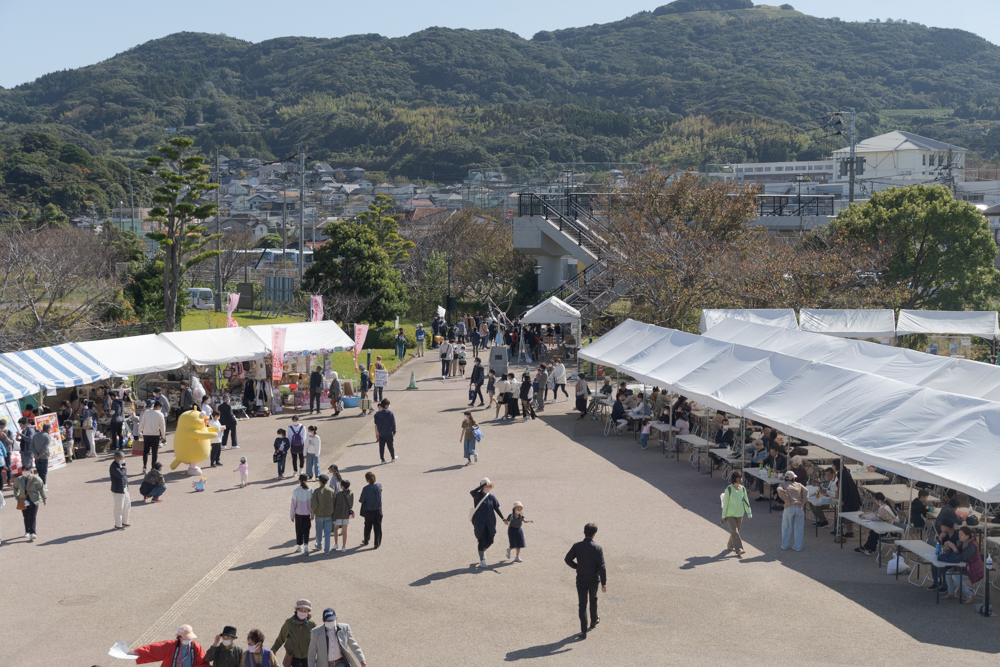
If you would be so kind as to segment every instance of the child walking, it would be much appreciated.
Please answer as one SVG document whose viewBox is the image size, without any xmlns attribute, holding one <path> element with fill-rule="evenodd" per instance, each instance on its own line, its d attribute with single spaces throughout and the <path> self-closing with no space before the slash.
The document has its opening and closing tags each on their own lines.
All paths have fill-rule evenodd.
<svg viewBox="0 0 1000 667">
<path fill-rule="evenodd" d="M 287 455 L 291 444 L 286 436 L 286 430 L 278 428 L 274 444 L 274 449 L 273 460 L 277 465 L 278 479 L 284 479 L 284 474 Z"/>
<path fill-rule="evenodd" d="M 223 433 L 225 428 L 220 421 L 220 413 L 217 411 L 213 411 L 212 415 L 208 421 L 207 425 L 218 429 L 216 436 L 210 441 L 210 466 L 213 467 L 221 466 L 221 452 Z"/>
<path fill-rule="evenodd" d="M 459 345 L 458 361 L 460 374 L 464 379 L 467 362 L 467 356 L 466 349 L 464 344 Z"/>
<path fill-rule="evenodd" d="M 241 479 L 241 488 L 245 488 L 248 483 L 248 468 L 247 459 L 245 456 L 241 456 L 240 461 L 240 465 L 232 472 L 239 472 Z"/>
<path fill-rule="evenodd" d="M 493 407 L 495 400 L 496 378 L 495 370 L 490 369 L 487 384 L 487 393 L 490 399 L 490 403 L 487 407 L 487 410 Z"/>
<path fill-rule="evenodd" d="M 525 541 L 522 523 L 534 523 L 534 521 L 528 520 L 523 516 L 523 504 L 518 501 L 514 503 L 512 512 L 507 518 L 505 522 L 508 526 L 508 534 L 509 546 L 506 552 L 506 557 L 509 559 L 512 550 L 516 550 L 514 562 L 523 562 L 519 555 L 522 548 L 525 548 Z"/>
<path fill-rule="evenodd" d="M 317 433 L 317 427 L 311 424 L 307 429 L 308 434 L 305 443 L 306 465 L 305 472 L 308 478 L 319 477 L 320 473 L 321 440 Z"/>
<path fill-rule="evenodd" d="M 641 448 L 643 450 L 647 449 L 648 442 L 651 431 L 651 422 L 650 418 L 645 418 L 643 421 L 643 425 L 640 438 Z"/>
<path fill-rule="evenodd" d="M 474 430 L 480 427 L 475 421 L 470 411 L 465 411 L 460 439 L 463 444 L 464 450 L 463 456 L 467 459 L 467 465 L 471 465 L 475 462 L 478 462 L 478 455 L 475 448 L 476 442 Z"/>
</svg>

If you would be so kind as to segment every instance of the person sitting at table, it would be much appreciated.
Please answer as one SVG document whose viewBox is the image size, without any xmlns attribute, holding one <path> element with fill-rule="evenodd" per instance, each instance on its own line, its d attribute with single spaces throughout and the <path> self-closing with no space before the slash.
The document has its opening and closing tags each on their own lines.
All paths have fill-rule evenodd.
<svg viewBox="0 0 1000 667">
<path fill-rule="evenodd" d="M 723 419 L 715 432 L 714 441 L 718 447 L 727 447 L 732 448 L 734 443 L 734 434 L 730 427 L 728 419 Z"/>
<path fill-rule="evenodd" d="M 652 416 L 652 409 L 649 402 L 643 393 L 639 393 L 637 396 L 637 404 L 635 410 L 636 413 L 642 416 Z"/>
<path fill-rule="evenodd" d="M 797 481 L 802 484 L 807 484 L 813 472 L 811 465 L 803 459 L 801 455 L 793 455 L 790 459 L 790 471 L 795 473 Z M 798 450 L 793 450 L 794 452 Z"/>
<path fill-rule="evenodd" d="M 955 528 L 955 522 L 950 519 L 945 519 L 941 524 L 937 534 L 938 542 L 942 549 L 942 554 L 949 544 L 958 545 L 958 532 Z M 942 591 L 947 591 L 947 585 L 942 574 L 949 568 L 939 568 L 936 566 L 931 566 L 932 583 L 927 590 L 934 591 L 939 589 Z"/>
<path fill-rule="evenodd" d="M 944 573 L 948 592 L 942 599 L 954 599 L 957 595 L 959 586 L 961 585 L 963 598 L 961 604 L 971 604 L 974 598 L 972 590 L 965 582 L 978 583 L 983 577 L 983 563 L 979 553 L 974 533 L 971 528 L 963 526 L 959 531 L 959 540 L 958 544 L 949 543 L 947 548 L 954 551 L 958 554 L 960 561 L 967 564 L 965 571 L 954 569 Z"/>
<path fill-rule="evenodd" d="M 623 392 L 619 392 L 613 405 L 610 418 L 618 430 L 620 430 L 628 425 L 628 420 L 626 416 L 626 409 L 623 402 L 624 396 Z"/>
<path fill-rule="evenodd" d="M 929 490 L 924 487 L 917 492 L 917 499 L 911 503 L 910 512 L 910 521 L 911 527 L 922 529 L 926 526 L 926 520 L 929 510 L 928 504 Z"/>
<path fill-rule="evenodd" d="M 769 427 L 764 427 L 761 434 L 761 440 L 763 441 L 765 449 L 769 449 L 771 443 L 772 435 L 775 432 Z"/>
<path fill-rule="evenodd" d="M 892 502 L 885 497 L 883 493 L 879 492 L 875 492 L 873 496 L 878 506 L 877 512 L 873 514 L 868 513 L 860 514 L 861 519 L 873 521 L 881 521 L 887 523 L 894 523 L 897 519 Z M 877 547 L 879 540 L 879 534 L 874 531 L 870 531 L 868 538 L 863 546 L 855 549 L 856 552 L 870 555 Z"/>
<path fill-rule="evenodd" d="M 825 481 L 821 486 L 818 494 L 820 498 L 836 499 L 839 491 L 836 472 L 835 468 L 829 467 L 824 471 Z M 811 502 L 806 504 L 816 519 L 812 525 L 818 527 L 824 527 L 829 525 L 823 508 Z"/>
<path fill-rule="evenodd" d="M 690 435 L 690 425 L 684 413 L 679 414 L 681 415 L 675 415 L 674 425 L 677 430 L 676 434 L 679 436 L 682 435 Z"/>
<path fill-rule="evenodd" d="M 683 396 L 678 396 L 672 407 L 672 411 L 674 415 L 690 412 L 690 407 L 688 403 L 688 399 Z"/>
<path fill-rule="evenodd" d="M 763 440 L 759 439 L 755 439 L 750 443 L 750 447 L 746 452 L 746 458 L 751 466 L 760 466 L 770 453 L 764 445 Z"/>
<path fill-rule="evenodd" d="M 639 404 L 639 398 L 634 394 L 629 392 L 625 392 L 622 400 L 624 405 L 626 409 L 630 411 L 635 409 Z M 622 392 L 618 392 L 621 394 Z"/>
<path fill-rule="evenodd" d="M 781 451 L 777 443 L 772 442 L 769 448 L 769 455 L 763 459 L 762 463 L 763 467 L 772 469 L 779 473 L 783 473 L 787 466 L 787 458 Z M 764 481 L 760 479 L 756 479 L 759 496 L 756 501 L 764 501 L 769 500 L 763 496 Z"/>
<path fill-rule="evenodd" d="M 962 523 L 958 518 L 956 510 L 959 505 L 958 499 L 953 497 L 944 504 L 939 512 L 935 521 L 935 529 L 939 533 L 945 520 L 949 520 L 954 524 L 958 524 Z"/>
<path fill-rule="evenodd" d="M 604 383 L 599 392 L 606 397 L 610 397 L 613 393 L 614 389 L 611 383 L 610 378 L 605 378 Z"/>
</svg>

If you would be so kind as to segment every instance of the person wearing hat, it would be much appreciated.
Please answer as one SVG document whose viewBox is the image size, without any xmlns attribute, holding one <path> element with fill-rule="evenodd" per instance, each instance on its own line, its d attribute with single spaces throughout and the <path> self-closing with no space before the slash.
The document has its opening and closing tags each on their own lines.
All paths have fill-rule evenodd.
<svg viewBox="0 0 1000 667">
<path fill-rule="evenodd" d="M 136 664 L 142 664 L 160 662 L 162 667 L 211 667 L 205 658 L 206 653 L 199 643 L 194 641 L 197 637 L 193 631 L 192 626 L 186 624 L 178 627 L 176 635 L 174 639 L 150 644 L 138 647 L 129 653 L 138 657 Z"/>
<path fill-rule="evenodd" d="M 158 451 L 160 443 L 165 441 L 166 433 L 166 422 L 163 413 L 159 410 L 154 408 L 154 401 L 147 400 L 139 422 L 139 432 L 143 442 L 143 474 L 147 473 L 147 463 L 150 456 L 154 467 L 157 461 Z"/>
<path fill-rule="evenodd" d="M 798 482 L 796 472 L 790 470 L 784 474 L 784 481 L 778 486 L 778 495 L 785 505 L 782 516 L 782 538 L 781 549 L 787 550 L 791 544 L 794 551 L 801 551 L 803 546 L 804 526 L 804 508 L 807 501 L 808 492 L 805 486 Z"/>
<path fill-rule="evenodd" d="M 416 350 L 416 356 L 423 357 L 425 348 L 426 331 L 423 327 L 422 323 L 418 323 L 415 330 Z"/>
<path fill-rule="evenodd" d="M 220 634 L 215 636 L 213 644 L 206 652 L 205 659 L 215 667 L 241 667 L 243 659 L 243 649 L 238 646 L 236 642 L 238 636 L 236 628 L 232 626 L 225 626 Z"/>
<path fill-rule="evenodd" d="M 46 504 L 47 495 L 44 483 L 34 472 L 30 462 L 22 468 L 21 474 L 14 482 L 14 495 L 19 507 L 23 506 L 22 513 L 25 529 L 25 535 L 32 543 L 36 537 L 36 520 L 38 508 L 38 503 Z"/>
<path fill-rule="evenodd" d="M 570 377 L 571 380 L 576 379 L 576 390 L 575 394 L 576 400 L 576 409 L 582 413 L 579 419 L 584 419 L 588 411 L 588 400 L 589 388 L 584 374 L 580 373 L 573 373 Z"/>
<path fill-rule="evenodd" d="M 294 615 L 284 622 L 271 648 L 271 653 L 276 653 L 280 647 L 284 647 L 287 656 L 291 656 L 290 667 L 307 667 L 310 644 L 310 634 L 316 626 L 315 622 L 311 620 L 311 602 L 305 599 L 301 599 L 296 602 Z"/>
<path fill-rule="evenodd" d="M 484 477 L 477 488 L 470 492 L 473 499 L 474 509 L 472 520 L 480 560 L 479 567 L 486 568 L 485 551 L 493 544 L 496 532 L 496 518 L 494 514 L 507 524 L 500 508 L 498 500 L 491 494 L 495 486 L 489 479 Z"/>
<path fill-rule="evenodd" d="M 336 612 L 331 608 L 326 608 L 323 613 L 323 625 L 317 627 L 311 631 L 308 655 L 308 667 L 367 667 L 364 655 L 353 635 L 349 625 L 338 622 Z"/>
<path fill-rule="evenodd" d="M 110 466 L 111 489 L 114 501 L 113 514 L 116 529 L 122 529 L 129 526 L 129 521 L 131 501 L 128 489 L 128 482 L 124 452 L 119 450 L 115 452 L 113 461 Z"/>
</svg>

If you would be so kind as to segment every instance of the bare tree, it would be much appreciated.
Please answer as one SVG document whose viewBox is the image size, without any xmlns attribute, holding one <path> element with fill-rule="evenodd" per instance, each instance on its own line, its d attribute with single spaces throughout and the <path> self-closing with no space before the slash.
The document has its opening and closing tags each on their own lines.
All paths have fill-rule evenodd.
<svg viewBox="0 0 1000 667">
<path fill-rule="evenodd" d="M 223 286 L 240 279 L 246 267 L 254 268 L 261 253 L 250 253 L 256 246 L 256 241 L 252 232 L 247 229 L 227 231 L 220 240 L 220 249 L 222 253 L 220 259 L 220 269 Z M 191 267 L 186 275 L 190 280 L 209 281 L 214 281 L 215 271 L 214 262 L 204 262 Z"/>
</svg>

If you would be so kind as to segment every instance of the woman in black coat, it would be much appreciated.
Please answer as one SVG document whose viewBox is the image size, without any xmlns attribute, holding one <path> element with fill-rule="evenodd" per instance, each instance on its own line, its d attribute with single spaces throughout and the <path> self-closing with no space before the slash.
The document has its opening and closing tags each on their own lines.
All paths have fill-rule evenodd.
<svg viewBox="0 0 1000 667">
<path fill-rule="evenodd" d="M 480 562 L 479 567 L 486 568 L 485 551 L 493 544 L 496 532 L 496 515 L 506 524 L 497 499 L 491 493 L 494 487 L 488 478 L 482 478 L 480 486 L 470 492 L 475 510 L 472 520 L 475 535 L 477 539 Z"/>
<path fill-rule="evenodd" d="M 360 506 L 360 513 L 364 520 L 364 537 L 362 545 L 368 545 L 372 530 L 374 530 L 374 548 L 378 549 L 382 540 L 382 489 L 381 484 L 377 483 L 375 474 L 369 471 L 364 475 L 368 484 L 362 489 L 359 500 Z"/>
</svg>

